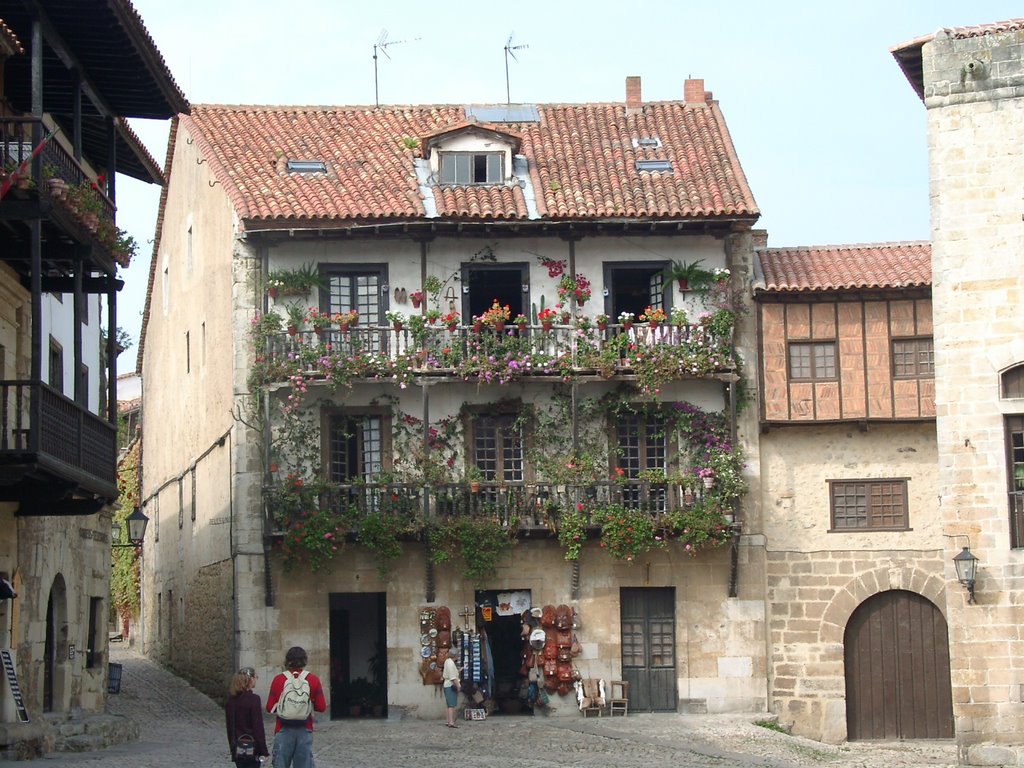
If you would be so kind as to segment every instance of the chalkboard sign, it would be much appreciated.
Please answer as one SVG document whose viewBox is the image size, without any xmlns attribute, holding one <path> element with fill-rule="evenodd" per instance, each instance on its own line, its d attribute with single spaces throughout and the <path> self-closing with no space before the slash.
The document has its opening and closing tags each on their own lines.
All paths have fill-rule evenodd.
<svg viewBox="0 0 1024 768">
<path fill-rule="evenodd" d="M 0 649 L 0 659 L 2 662 L 18 714 L 19 721 L 27 724 L 30 720 L 24 702 L 17 679 L 16 672 L 11 654 L 8 649 Z"/>
</svg>

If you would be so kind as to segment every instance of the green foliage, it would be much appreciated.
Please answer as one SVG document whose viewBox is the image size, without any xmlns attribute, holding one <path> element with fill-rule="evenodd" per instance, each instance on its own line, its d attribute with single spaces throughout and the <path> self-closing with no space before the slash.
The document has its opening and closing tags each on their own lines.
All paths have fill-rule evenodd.
<svg viewBox="0 0 1024 768">
<path fill-rule="evenodd" d="M 391 566 L 402 554 L 400 537 L 408 528 L 408 522 L 404 522 L 399 516 L 377 512 L 370 512 L 360 519 L 357 525 L 356 541 L 376 554 L 378 575 L 383 579 L 387 577 Z"/>
<path fill-rule="evenodd" d="M 427 529 L 433 563 L 441 564 L 456 560 L 460 560 L 462 576 L 474 586 L 481 586 L 496 575 L 497 565 L 515 542 L 515 521 L 510 521 L 506 527 L 495 517 L 454 517 Z"/>
<path fill-rule="evenodd" d="M 606 550 L 612 557 L 629 562 L 634 560 L 640 555 L 655 547 L 664 547 L 664 541 L 656 537 L 654 522 L 650 514 L 646 511 L 631 509 L 619 504 L 610 504 L 594 512 L 594 520 L 602 526 L 600 546 Z"/>
<path fill-rule="evenodd" d="M 286 295 L 307 295 L 313 287 L 326 291 L 327 285 L 324 279 L 319 273 L 315 265 L 311 263 L 307 263 L 296 269 L 282 269 L 270 271 L 267 276 L 266 285 L 267 289 L 275 289 Z"/>
<path fill-rule="evenodd" d="M 700 550 L 720 546 L 729 540 L 731 531 L 729 526 L 713 499 L 703 498 L 693 506 L 667 513 L 662 521 L 667 535 L 673 538 L 687 554 L 694 555 Z"/>
<path fill-rule="evenodd" d="M 111 549 L 111 565 L 110 590 L 111 604 L 120 616 L 138 614 L 140 588 L 139 553 L 135 547 L 120 547 Z M 140 443 L 136 442 L 120 462 L 117 469 L 118 499 L 120 507 L 112 516 L 112 523 L 120 526 L 122 541 L 116 541 L 111 543 L 127 544 L 127 518 L 138 504 L 138 480 Z"/>
<path fill-rule="evenodd" d="M 322 482 L 308 482 L 294 474 L 288 474 L 283 481 L 272 484 L 264 493 L 271 516 L 283 534 L 278 546 L 284 561 L 285 570 L 289 570 L 298 564 L 308 567 L 314 573 L 324 568 L 328 571 L 330 562 L 343 547 L 346 533 L 350 529 L 354 511 L 346 509 L 340 511 L 320 504 L 326 487 Z"/>
<path fill-rule="evenodd" d="M 582 547 L 587 537 L 586 530 L 589 523 L 589 517 L 579 508 L 573 510 L 561 512 L 558 517 L 558 541 L 565 551 L 565 560 L 570 561 L 575 561 L 579 559 Z"/>
<path fill-rule="evenodd" d="M 714 273 L 700 266 L 704 261 L 699 259 L 691 262 L 675 260 L 666 270 L 666 275 L 669 280 L 688 280 L 690 288 L 696 289 L 714 281 Z"/>
</svg>

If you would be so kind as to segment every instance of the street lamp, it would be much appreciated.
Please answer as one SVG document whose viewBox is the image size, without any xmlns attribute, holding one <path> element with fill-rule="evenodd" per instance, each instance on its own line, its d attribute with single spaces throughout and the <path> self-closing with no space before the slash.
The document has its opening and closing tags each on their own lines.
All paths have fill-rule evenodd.
<svg viewBox="0 0 1024 768">
<path fill-rule="evenodd" d="M 128 539 L 130 543 L 126 544 L 111 544 L 112 548 L 138 547 L 142 545 L 149 518 L 142 512 L 141 508 L 136 507 L 130 515 L 126 518 L 126 522 L 128 529 Z M 120 538 L 120 534 L 121 526 L 115 523 L 111 528 L 112 539 L 116 540 Z"/>
<path fill-rule="evenodd" d="M 961 552 L 956 555 L 953 559 L 959 583 L 964 586 L 969 595 L 968 604 L 976 604 L 975 596 L 974 592 L 977 568 L 978 558 L 972 554 L 967 546 L 964 546 Z"/>
</svg>

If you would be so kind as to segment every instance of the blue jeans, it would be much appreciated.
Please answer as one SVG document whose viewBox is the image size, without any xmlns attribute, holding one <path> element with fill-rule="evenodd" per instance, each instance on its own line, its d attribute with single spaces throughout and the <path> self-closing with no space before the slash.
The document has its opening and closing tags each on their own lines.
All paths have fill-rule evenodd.
<svg viewBox="0 0 1024 768">
<path fill-rule="evenodd" d="M 312 751 L 313 734 L 304 727 L 283 727 L 274 737 L 272 753 L 272 768 L 314 768 L 314 763 Z"/>
</svg>

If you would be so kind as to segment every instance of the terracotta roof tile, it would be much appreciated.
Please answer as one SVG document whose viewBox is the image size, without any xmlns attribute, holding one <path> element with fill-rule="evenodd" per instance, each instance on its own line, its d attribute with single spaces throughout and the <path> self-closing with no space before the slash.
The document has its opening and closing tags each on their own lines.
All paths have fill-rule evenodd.
<svg viewBox="0 0 1024 768">
<path fill-rule="evenodd" d="M 17 36 L 4 22 L 0 17 L 0 41 L 4 42 L 12 53 L 17 54 L 24 54 L 25 50 Z"/>
<path fill-rule="evenodd" d="M 180 118 L 234 204 L 241 219 L 250 227 L 285 226 L 298 221 L 324 226 L 344 226 L 371 221 L 424 219 L 427 215 L 414 163 L 421 150 L 407 147 L 407 140 L 470 125 L 461 106 L 357 107 L 274 107 L 193 105 L 190 116 Z M 521 155 L 525 156 L 538 214 L 545 219 L 758 217 L 758 211 L 716 103 L 657 102 L 628 117 L 623 104 L 538 105 L 539 122 L 485 127 L 522 137 Z M 436 188 L 432 190 L 440 217 L 521 218 L 528 216 L 522 191 L 515 188 Z M 327 174 L 286 173 L 288 159 L 324 161 Z M 671 162 L 671 172 L 636 171 L 636 159 L 663 159 Z M 663 142 L 661 148 L 633 148 L 634 138 L 655 135 Z"/>
<path fill-rule="evenodd" d="M 507 219 L 527 218 L 528 214 L 526 203 L 522 190 L 519 186 L 461 186 L 437 185 L 432 188 L 434 200 L 439 215 L 452 218 Z"/>
<path fill-rule="evenodd" d="M 765 286 L 758 291 L 781 292 L 816 291 L 855 289 L 925 287 L 931 285 L 931 244 L 926 242 L 900 242 L 873 244 L 820 246 L 760 249 L 756 253 Z"/>
</svg>

